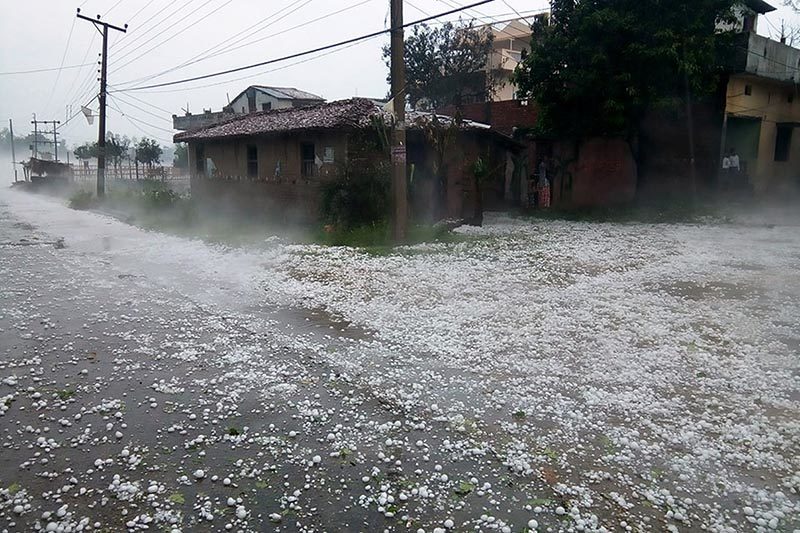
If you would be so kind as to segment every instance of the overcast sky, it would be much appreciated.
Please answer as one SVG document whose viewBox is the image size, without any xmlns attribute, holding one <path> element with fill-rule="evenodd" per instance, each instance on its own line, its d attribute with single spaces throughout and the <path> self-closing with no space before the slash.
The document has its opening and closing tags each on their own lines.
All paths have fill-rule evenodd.
<svg viewBox="0 0 800 533">
<path fill-rule="evenodd" d="M 92 23 L 75 19 L 77 6 L 88 16 L 102 15 L 104 21 L 117 25 L 130 24 L 127 35 L 111 31 L 109 79 L 110 90 L 146 84 L 141 79 L 165 73 L 146 82 L 156 83 L 191 77 L 276 58 L 383 29 L 388 26 L 388 0 L 5 0 L 0 25 L 0 119 L 14 118 L 16 135 L 28 133 L 33 112 L 39 120 L 66 120 L 68 105 L 76 112 L 98 92 L 96 63 L 102 42 Z M 182 114 L 187 105 L 192 112 L 202 112 L 203 108 L 218 110 L 249 84 L 298 87 L 332 100 L 355 96 L 382 97 L 387 93 L 386 70 L 380 51 L 389 37 L 379 37 L 309 61 L 299 59 L 243 72 L 172 87 L 112 94 L 109 100 L 108 130 L 134 137 L 150 136 L 168 144 L 172 138 L 171 114 Z M 489 16 L 497 20 L 511 19 L 515 11 L 525 14 L 546 9 L 548 0 L 498 0 L 467 12 L 465 16 Z M 454 5 L 468 5 L 477 0 L 418 0 L 404 2 L 407 22 L 452 9 Z M 96 125 L 90 126 L 79 116 L 60 129 L 71 147 L 96 137 Z M 796 14 L 783 7 L 760 22 L 760 33 L 778 37 L 782 18 L 789 26 L 800 27 Z M 82 65 L 90 65 L 34 74 L 4 74 L 11 72 Z M 177 69 L 188 61 L 203 60 Z"/>
</svg>

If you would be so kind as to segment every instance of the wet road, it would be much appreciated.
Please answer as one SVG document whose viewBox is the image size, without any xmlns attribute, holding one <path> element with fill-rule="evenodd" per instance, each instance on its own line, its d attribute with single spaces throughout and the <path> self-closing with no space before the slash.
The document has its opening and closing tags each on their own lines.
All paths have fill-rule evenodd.
<svg viewBox="0 0 800 533">
<path fill-rule="evenodd" d="M 527 226 L 498 229 L 500 237 L 482 235 L 477 244 L 374 259 L 267 239 L 248 248 L 229 248 L 142 230 L 96 214 L 70 211 L 56 200 L 2 191 L 0 197 L 0 527 L 6 530 L 109 531 L 148 529 L 191 531 L 525 531 L 794 530 L 798 525 L 797 422 L 797 362 L 797 306 L 790 301 L 797 287 L 773 295 L 752 281 L 775 275 L 772 264 L 761 266 L 751 258 L 727 258 L 743 278 L 724 283 L 672 278 L 667 270 L 645 270 L 680 255 L 682 247 L 703 249 L 704 229 L 554 226 L 549 246 Z M 501 273 L 522 276 L 502 283 L 519 291 L 516 313 L 486 281 Z M 691 311 L 707 304 L 742 330 L 742 342 L 716 319 L 692 323 Z M 553 262 L 529 271 L 501 257 L 509 249 L 515 258 L 526 249 Z M 768 316 L 782 336 L 766 339 L 737 313 Z M 541 339 L 499 329 L 512 324 L 497 305 L 520 317 L 521 327 L 541 328 Z M 576 287 L 588 279 L 593 316 L 585 317 Z M 597 258 L 573 257 L 559 238 L 568 239 Z M 435 317 L 474 310 L 485 314 L 445 323 Z M 788 261 L 797 252 L 794 238 L 778 238 Z M 617 280 L 643 270 L 634 290 Z M 700 276 L 702 263 L 719 260 L 709 252 L 691 265 Z M 587 322 L 576 329 L 559 315 L 562 311 Z M 553 288 L 554 292 L 529 298 L 530 287 Z M 679 357 L 665 339 L 685 345 Z M 797 280 L 792 271 L 779 273 L 781 282 Z M 613 314 L 621 296 L 627 316 Z M 717 307 L 718 297 L 741 305 Z M 553 306 L 545 312 L 530 306 L 543 302 Z M 762 372 L 762 385 L 751 379 L 750 372 Z M 763 242 L 777 236 L 759 229 Z M 613 334 L 616 321 L 631 321 Z M 745 362 L 725 362 L 734 353 Z M 655 249 L 637 250 L 643 240 Z M 723 235 L 735 244 L 738 233 Z"/>
</svg>

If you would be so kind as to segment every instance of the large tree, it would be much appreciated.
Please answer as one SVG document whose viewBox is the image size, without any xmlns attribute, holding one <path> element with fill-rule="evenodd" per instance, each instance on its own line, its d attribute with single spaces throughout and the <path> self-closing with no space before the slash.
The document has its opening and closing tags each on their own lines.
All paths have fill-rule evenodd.
<svg viewBox="0 0 800 533">
<path fill-rule="evenodd" d="M 105 151 L 107 159 L 112 163 L 115 168 L 119 168 L 122 163 L 129 158 L 129 151 L 131 144 L 131 140 L 126 136 L 121 136 L 112 132 L 108 132 L 106 138 L 106 147 Z"/>
<path fill-rule="evenodd" d="M 437 28 L 433 28 L 423 24 L 415 27 L 405 41 L 406 89 L 411 106 L 415 108 L 432 109 L 448 105 L 461 105 L 467 97 L 485 98 L 487 91 L 492 92 L 496 86 L 496 81 L 492 72 L 487 73 L 486 68 L 492 47 L 493 35 L 486 27 L 475 27 L 473 23 L 454 24 L 449 22 Z M 388 66 L 390 57 L 390 47 L 384 47 L 384 56 Z"/>
<path fill-rule="evenodd" d="M 703 95 L 715 90 L 720 51 L 730 42 L 730 35 L 717 32 L 717 23 L 731 19 L 734 0 L 677 0 L 666 2 L 659 0 L 552 0 L 552 23 L 535 25 L 531 51 L 519 66 L 514 77 L 521 98 L 534 98 L 540 107 L 540 127 L 544 132 L 564 138 L 584 138 L 592 136 L 619 136 L 630 138 L 635 134 L 642 118 L 649 109 L 664 105 L 679 105 L 688 94 Z"/>
<path fill-rule="evenodd" d="M 98 148 L 97 143 L 86 143 L 77 147 L 73 150 L 74 156 L 80 160 L 88 160 L 97 157 L 99 152 Z"/>
<path fill-rule="evenodd" d="M 136 146 L 136 157 L 138 161 L 150 167 L 160 163 L 163 153 L 163 149 L 155 139 L 142 138 Z"/>
</svg>

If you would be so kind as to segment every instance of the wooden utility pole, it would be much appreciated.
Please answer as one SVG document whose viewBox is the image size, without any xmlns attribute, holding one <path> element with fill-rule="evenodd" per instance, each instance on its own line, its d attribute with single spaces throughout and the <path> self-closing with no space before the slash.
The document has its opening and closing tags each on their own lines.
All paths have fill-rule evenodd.
<svg viewBox="0 0 800 533">
<path fill-rule="evenodd" d="M 16 183 L 18 180 L 15 152 L 15 146 L 13 124 L 13 120 L 9 118 L 9 126 L 11 143 L 12 159 L 12 164 L 14 171 L 14 182 Z"/>
<path fill-rule="evenodd" d="M 109 28 L 126 34 L 127 24 L 122 28 L 100 21 L 101 16 L 97 15 L 96 20 L 80 14 L 80 8 L 77 9 L 77 17 L 93 23 L 103 36 L 102 49 L 99 103 L 98 161 L 97 172 L 97 194 L 99 198 L 105 195 L 105 175 L 106 115 L 108 48 L 108 34 Z"/>
<path fill-rule="evenodd" d="M 392 175 L 392 234 L 394 241 L 400 243 L 406 241 L 408 222 L 407 172 L 406 128 L 405 117 L 405 106 L 406 102 L 403 15 L 403 0 L 391 0 L 391 92 L 394 103 L 394 121 L 392 134 L 391 153 L 393 170 Z"/>
</svg>

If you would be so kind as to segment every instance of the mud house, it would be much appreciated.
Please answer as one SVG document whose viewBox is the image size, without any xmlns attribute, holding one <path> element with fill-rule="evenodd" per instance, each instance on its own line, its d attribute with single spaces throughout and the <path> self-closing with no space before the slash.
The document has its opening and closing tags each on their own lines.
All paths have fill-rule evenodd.
<svg viewBox="0 0 800 533">
<path fill-rule="evenodd" d="M 367 160 L 388 161 L 389 150 L 380 140 L 386 139 L 391 116 L 372 100 L 355 98 L 318 105 L 257 112 L 194 131 L 177 134 L 174 141 L 187 143 L 192 184 L 192 196 L 211 208 L 245 210 L 306 221 L 317 220 L 320 214 L 320 188 L 325 182 L 341 178 L 347 165 L 360 164 Z M 508 155 L 521 147 L 511 139 L 486 125 L 469 121 L 458 123 L 447 117 L 435 117 L 425 114 L 409 115 L 407 155 L 413 214 L 419 219 L 473 217 L 482 197 L 476 192 L 509 178 Z M 475 178 L 475 162 L 481 159 L 487 175 L 480 181 Z M 435 139 L 429 132 L 432 124 L 437 124 L 441 135 Z"/>
</svg>

